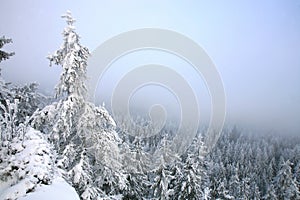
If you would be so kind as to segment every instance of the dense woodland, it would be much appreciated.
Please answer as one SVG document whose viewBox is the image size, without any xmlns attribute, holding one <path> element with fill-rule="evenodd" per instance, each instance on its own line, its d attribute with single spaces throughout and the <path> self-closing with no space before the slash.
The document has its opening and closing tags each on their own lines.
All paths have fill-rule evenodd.
<svg viewBox="0 0 300 200">
<path fill-rule="evenodd" d="M 47 97 L 37 91 L 38 87 L 36 83 L 20 86 L 8 83 L 0 77 L 0 137 L 0 184 L 10 184 L 12 193 L 6 195 L 4 199 L 15 199 L 35 191 L 36 187 L 42 184 L 50 185 L 54 177 L 58 176 L 62 177 L 75 188 L 81 199 L 233 199 L 300 199 L 300 137 L 286 134 L 252 133 L 235 127 L 231 128 L 224 128 L 220 138 L 212 150 L 208 153 L 204 143 L 206 136 L 204 131 L 200 131 L 183 155 L 177 155 L 168 148 L 176 134 L 176 128 L 168 125 L 155 136 L 145 137 L 146 132 L 133 128 L 124 128 L 122 124 L 116 124 L 105 107 L 95 105 L 87 100 L 86 76 L 87 62 L 90 53 L 88 49 L 80 44 L 79 37 L 75 31 L 74 20 L 69 12 L 62 17 L 66 20 L 67 25 L 63 32 L 63 45 L 49 57 L 50 64 L 61 65 L 62 71 L 59 82 L 56 88 L 54 97 Z M 4 62 L 14 54 L 0 50 L 0 61 Z M 0 39 L 0 48 L 13 41 L 4 37 Z M 138 122 L 142 125 L 147 121 L 141 117 Z"/>
</svg>

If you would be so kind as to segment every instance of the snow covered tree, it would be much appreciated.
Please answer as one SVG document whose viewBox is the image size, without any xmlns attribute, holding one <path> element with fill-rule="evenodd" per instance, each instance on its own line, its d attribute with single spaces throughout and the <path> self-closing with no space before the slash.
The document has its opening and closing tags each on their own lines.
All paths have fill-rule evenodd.
<svg viewBox="0 0 300 200">
<path fill-rule="evenodd" d="M 84 98 L 86 95 L 87 90 L 86 85 L 86 78 L 87 60 L 90 54 L 88 48 L 82 46 L 79 42 L 80 36 L 75 32 L 75 28 L 73 24 L 75 21 L 72 16 L 70 11 L 61 17 L 66 19 L 67 25 L 63 32 L 64 42 L 62 46 L 59 50 L 55 51 L 53 55 L 49 55 L 48 58 L 50 61 L 50 65 L 53 61 L 57 65 L 62 65 L 63 71 L 60 77 L 60 81 L 56 88 L 56 95 L 59 96 L 65 94 L 69 96 L 74 95 Z"/>
<path fill-rule="evenodd" d="M 9 59 L 10 56 L 14 55 L 14 52 L 10 53 L 8 53 L 4 51 L 0 50 L 0 62 L 4 60 Z M 1 50 L 3 46 L 8 43 L 12 43 L 12 39 L 8 39 L 4 37 L 6 36 L 4 36 L 0 38 L 0 48 Z"/>
<path fill-rule="evenodd" d="M 38 87 L 38 83 L 32 83 L 22 86 L 13 86 L 11 90 L 12 93 L 11 98 L 16 99 L 19 101 L 18 106 L 19 110 L 17 118 L 18 118 L 18 122 L 21 123 L 25 122 L 25 121 L 27 117 L 31 117 L 33 114 L 37 109 L 45 107 L 46 104 L 49 103 L 49 98 L 37 92 Z"/>
<path fill-rule="evenodd" d="M 85 150 L 83 150 L 80 155 L 80 159 L 78 163 L 68 172 L 68 175 L 72 181 L 75 187 L 81 193 L 81 197 L 84 199 L 89 199 L 91 200 L 96 198 L 99 192 L 99 190 L 95 185 L 93 181 L 94 172 L 93 171 L 91 166 L 90 165 L 89 158 L 86 154 Z"/>
<path fill-rule="evenodd" d="M 122 192 L 124 200 L 137 200 L 142 199 L 148 196 L 149 194 L 150 183 L 147 179 L 147 176 L 143 173 L 135 173 L 131 172 L 127 174 L 127 185 L 124 191 Z"/>
<path fill-rule="evenodd" d="M 152 184 L 151 188 L 153 192 L 153 197 L 156 199 L 165 200 L 170 199 L 170 195 L 171 196 L 173 191 L 169 189 L 170 179 L 170 173 L 167 166 L 166 165 L 163 157 L 161 157 L 161 163 L 159 167 L 155 170 L 155 176 L 153 186 Z"/>
<path fill-rule="evenodd" d="M 224 197 L 228 195 L 228 189 L 226 189 L 227 184 L 226 175 L 226 171 L 223 163 L 222 162 L 222 161 L 219 162 L 211 157 L 209 157 L 210 162 L 208 167 L 209 167 L 210 170 L 208 171 L 211 185 L 211 194 L 213 197 L 217 197 L 223 199 L 227 199 Z"/>
<path fill-rule="evenodd" d="M 256 200 L 260 200 L 261 198 L 261 196 L 260 191 L 255 181 L 253 181 L 251 185 L 251 189 L 252 193 L 250 197 L 250 199 Z"/>
<path fill-rule="evenodd" d="M 134 147 L 132 151 L 131 151 L 129 155 L 132 155 L 134 159 L 134 161 L 132 164 L 127 161 L 125 161 L 124 165 L 130 165 L 134 164 L 135 165 L 134 167 L 137 173 L 146 173 L 151 165 L 151 159 L 149 154 L 144 151 L 141 142 L 141 138 L 139 137 L 135 137 L 135 139 L 133 142 Z M 127 156 L 128 158 L 128 155 Z"/>
<path fill-rule="evenodd" d="M 18 121 L 16 125 L 25 122 L 26 118 L 31 116 L 35 112 L 37 108 L 41 108 L 45 106 L 47 102 L 46 97 L 37 92 L 37 88 L 38 84 L 34 83 L 28 84 L 23 86 L 19 86 L 11 85 L 11 83 L 7 83 L 6 81 L 2 79 L 1 74 L 1 67 L 0 70 L 0 102 L 7 110 L 7 102 L 13 102 L 18 99 L 18 107 L 19 107 L 17 115 Z M 14 53 L 7 53 L 0 50 L 0 62 L 3 60 L 9 59 L 10 56 L 14 55 Z M 12 42 L 12 40 L 2 37 L 0 40 L 0 48 L 2 48 L 4 44 Z M 0 114 L 6 113 L 2 106 L 0 109 Z"/>
<path fill-rule="evenodd" d="M 147 174 L 151 162 L 149 154 L 143 150 L 143 148 L 140 137 L 135 137 L 132 143 L 129 142 L 128 138 L 123 142 L 120 148 L 121 150 L 120 155 L 121 153 L 122 167 L 125 172 L 127 178 L 126 185 L 127 183 L 126 189 L 122 192 L 123 196 L 123 199 L 141 199 L 149 195 L 149 191 L 150 183 L 148 179 Z"/>
<path fill-rule="evenodd" d="M 266 194 L 264 195 L 263 199 L 268 200 L 278 200 L 278 197 L 277 197 L 274 185 L 272 183 L 268 186 Z"/>
<path fill-rule="evenodd" d="M 10 100 L 12 95 L 12 93 L 9 87 L 10 83 L 7 83 L 0 75 L 0 103 L 6 107 L 7 100 Z M 2 115 L 5 111 L 4 109 L 0 108 L 0 115 Z"/>
<path fill-rule="evenodd" d="M 126 174 L 121 170 L 118 171 L 111 167 L 106 166 L 102 164 L 97 167 L 97 171 L 95 171 L 96 178 L 95 183 L 102 193 L 109 196 L 112 196 L 120 194 L 127 189 L 127 183 Z"/>
<path fill-rule="evenodd" d="M 197 168 L 197 163 L 195 163 L 193 158 L 189 156 L 186 161 L 183 168 L 182 173 L 182 179 L 181 179 L 179 187 L 180 191 L 177 192 L 179 198 L 182 199 L 201 199 L 202 195 L 201 186 L 201 175 L 199 172 L 200 168 Z"/>
<path fill-rule="evenodd" d="M 0 102 L 2 105 L 7 106 L 6 103 L 7 100 L 11 99 L 11 92 L 8 86 L 9 86 L 10 83 L 6 83 L 4 79 L 1 76 L 1 67 L 0 70 Z M 4 45 L 8 43 L 11 43 L 12 41 L 11 39 L 7 39 L 3 36 L 4 37 L 0 38 L 0 62 L 4 60 L 9 59 L 10 56 L 14 55 L 14 53 L 8 53 L 4 51 L 1 50 Z M 0 114 L 3 114 L 5 111 L 2 109 L 0 109 Z"/>
<path fill-rule="evenodd" d="M 53 63 L 57 65 L 61 65 L 63 70 L 62 74 L 61 74 L 59 83 L 56 87 L 56 97 L 61 97 L 64 99 L 58 103 L 59 113 L 57 121 L 53 128 L 54 130 L 52 135 L 54 140 L 57 142 L 57 146 L 58 148 L 64 144 L 67 141 L 76 135 L 79 118 L 84 112 L 81 108 L 85 106 L 86 95 L 87 91 L 86 86 L 86 76 L 87 60 L 89 56 L 89 52 L 87 48 L 82 46 L 79 42 L 79 35 L 75 32 L 75 28 L 73 24 L 75 21 L 72 17 L 70 11 L 61 17 L 66 19 L 67 25 L 63 32 L 64 42 L 59 50 L 55 51 L 53 55 L 49 55 L 48 58 L 50 61 L 50 65 Z"/>
<path fill-rule="evenodd" d="M 234 199 L 234 197 L 230 195 L 229 196 L 229 191 L 226 187 L 225 185 L 226 185 L 224 180 L 221 179 L 219 185 L 218 183 L 218 188 L 217 186 L 215 194 L 211 195 L 214 197 L 217 197 L 219 199 Z"/>
<path fill-rule="evenodd" d="M 181 176 L 177 186 L 174 189 L 174 197 L 181 199 L 206 199 L 210 197 L 210 192 L 208 184 L 204 182 L 204 178 L 206 175 L 204 171 L 203 165 L 204 159 L 203 154 L 204 156 L 204 145 L 200 136 L 196 136 L 188 149 L 186 155 L 184 155 L 183 164 L 181 171 L 182 176 Z"/>
<path fill-rule="evenodd" d="M 295 167 L 294 172 L 294 178 L 296 181 L 298 185 L 299 190 L 300 192 L 300 162 L 299 160 Z"/>
<path fill-rule="evenodd" d="M 277 192 L 278 199 L 300 199 L 300 193 L 295 180 L 293 177 L 291 170 L 291 164 L 289 160 L 285 161 L 282 159 L 281 158 L 280 168 L 274 180 L 275 188 Z"/>
<path fill-rule="evenodd" d="M 115 123 L 104 107 L 96 107 L 91 103 L 87 102 L 86 77 L 87 60 L 89 55 L 88 49 L 80 44 L 78 35 L 73 24 L 75 21 L 72 17 L 70 11 L 61 17 L 66 18 L 67 26 L 63 31 L 64 42 L 60 49 L 56 51 L 53 55 L 48 56 L 50 63 L 54 63 L 62 66 L 63 71 L 60 77 L 60 81 L 56 88 L 56 96 L 63 98 L 56 104 L 54 104 L 55 108 L 51 108 L 54 112 L 54 120 L 53 131 L 51 136 L 53 141 L 55 141 L 58 149 L 64 148 L 60 152 L 64 150 L 65 145 L 64 144 L 77 141 L 80 139 L 80 144 L 86 147 L 87 151 L 96 152 L 101 148 L 101 152 L 98 152 L 97 155 L 103 153 L 105 145 L 110 147 L 115 146 L 113 148 L 109 148 L 105 151 L 113 150 L 115 154 L 118 149 L 116 144 L 117 136 L 114 130 L 115 126 Z M 105 159 L 103 154 L 100 159 Z M 104 143 L 100 147 L 100 142 Z M 46 113 L 50 112 L 47 108 Z"/>
<path fill-rule="evenodd" d="M 241 182 L 241 198 L 244 199 L 250 199 L 251 193 L 250 182 L 250 178 L 246 177 L 242 179 Z"/>
<path fill-rule="evenodd" d="M 178 194 L 179 193 L 175 193 L 181 190 L 178 188 L 182 179 L 183 173 L 182 175 L 183 163 L 182 164 L 181 160 L 176 160 L 176 161 L 170 164 L 169 169 L 169 184 L 168 186 L 170 190 L 171 199 L 175 199 Z"/>
<path fill-rule="evenodd" d="M 87 101 L 86 76 L 87 60 L 89 56 L 89 50 L 80 44 L 79 37 L 73 24 L 75 21 L 72 17 L 70 11 L 61 17 L 66 19 L 67 25 L 63 32 L 64 41 L 60 49 L 48 56 L 51 64 L 61 65 L 63 70 L 60 79 L 59 83 L 56 87 L 56 95 L 60 100 L 35 113 L 32 122 L 33 126 L 46 133 L 55 146 L 55 148 L 58 152 L 57 160 L 57 164 L 62 170 L 66 172 L 66 177 L 75 187 L 83 199 L 95 198 L 96 191 L 100 191 L 114 196 L 119 191 L 118 186 L 126 179 L 120 171 L 121 165 L 119 159 L 119 150 L 118 146 L 119 140 L 118 136 L 115 131 L 115 122 L 104 107 L 98 107 Z"/>
<path fill-rule="evenodd" d="M 18 100 L 15 100 L 12 104 L 8 99 L 5 104 L 6 105 L 4 105 L 0 103 L 0 108 L 5 112 L 1 115 L 0 116 L 0 120 L 1 128 L 0 126 L 1 136 L 1 142 L 9 142 L 14 138 L 18 136 L 19 136 L 18 127 L 19 122 L 17 117 L 19 109 L 18 108 Z"/>
</svg>

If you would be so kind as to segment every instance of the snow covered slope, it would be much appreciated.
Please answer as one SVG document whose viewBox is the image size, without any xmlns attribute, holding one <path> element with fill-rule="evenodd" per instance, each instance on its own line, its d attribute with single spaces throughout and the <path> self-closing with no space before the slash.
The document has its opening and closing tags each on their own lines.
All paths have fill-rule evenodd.
<svg viewBox="0 0 300 200">
<path fill-rule="evenodd" d="M 78 200 L 80 199 L 74 188 L 69 185 L 64 179 L 60 178 L 56 178 L 52 181 L 54 182 L 50 185 L 43 185 L 37 188 L 35 192 L 27 194 L 25 197 L 19 198 L 19 200 L 56 200 L 60 199 L 67 200 Z"/>
<path fill-rule="evenodd" d="M 42 133 L 32 128 L 28 128 L 24 135 L 20 134 L 9 141 L 2 142 L 0 149 L 0 200 L 29 199 L 54 199 L 75 200 L 79 198 L 74 188 L 69 185 L 64 179 L 60 177 L 59 173 L 55 173 L 57 170 L 54 164 L 53 157 L 54 157 L 51 144 L 47 141 Z"/>
</svg>

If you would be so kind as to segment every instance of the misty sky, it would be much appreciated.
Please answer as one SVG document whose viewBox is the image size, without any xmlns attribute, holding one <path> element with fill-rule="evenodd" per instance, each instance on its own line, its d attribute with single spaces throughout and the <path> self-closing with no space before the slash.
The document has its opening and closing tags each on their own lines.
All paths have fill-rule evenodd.
<svg viewBox="0 0 300 200">
<path fill-rule="evenodd" d="M 187 36 L 204 48 L 219 70 L 226 91 L 227 105 L 227 123 L 231 124 L 235 123 L 251 127 L 290 132 L 300 131 L 300 4 L 300 0 L 232 1 L 185 1 L 142 1 L 138 0 L 132 1 L 79 1 L 33 1 L 1 0 L 1 16 L 0 34 L 13 39 L 13 44 L 6 45 L 4 49 L 8 51 L 13 51 L 17 54 L 9 60 L 1 63 L 2 75 L 5 80 L 20 84 L 36 81 L 40 84 L 41 90 L 51 93 L 58 80 L 61 69 L 55 66 L 50 68 L 46 55 L 58 49 L 62 42 L 62 31 L 66 23 L 59 17 L 67 10 L 71 10 L 77 21 L 75 25 L 78 33 L 82 36 L 81 43 L 86 46 L 92 51 L 106 40 L 120 33 L 141 28 L 159 28 L 172 30 Z M 178 64 L 175 57 L 168 60 L 168 55 L 158 54 L 164 61 L 160 61 Z M 201 90 L 202 86 L 192 80 L 195 90 Z M 193 76 L 193 72 L 188 70 L 184 74 L 189 77 Z M 135 64 L 134 54 L 130 66 Z M 125 58 L 118 63 L 128 63 Z"/>
</svg>

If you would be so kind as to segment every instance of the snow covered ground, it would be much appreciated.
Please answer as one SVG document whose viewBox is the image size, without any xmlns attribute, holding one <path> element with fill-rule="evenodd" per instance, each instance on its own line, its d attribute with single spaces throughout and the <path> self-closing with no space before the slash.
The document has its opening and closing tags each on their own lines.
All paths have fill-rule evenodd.
<svg viewBox="0 0 300 200">
<path fill-rule="evenodd" d="M 59 177 L 58 177 L 54 179 L 52 184 L 50 185 L 43 185 L 36 187 L 35 191 L 32 192 L 27 194 L 23 197 L 17 198 L 20 200 L 52 200 L 56 199 L 71 200 L 78 200 L 80 199 L 74 188 L 69 185 L 65 180 Z M 16 192 L 13 187 L 10 187 L 9 184 L 1 183 L 0 186 L 0 200 L 2 200 L 6 199 L 6 197 L 11 195 L 12 193 Z"/>
<path fill-rule="evenodd" d="M 19 200 L 54 200 L 58 199 L 69 200 L 78 200 L 80 199 L 74 188 L 69 185 L 64 179 L 60 178 L 55 178 L 52 184 L 50 185 L 43 185 L 41 186 L 36 188 L 36 191 L 29 193 L 24 197 L 19 198 Z M 0 198 L 1 200 L 1 195 Z"/>
<path fill-rule="evenodd" d="M 7 146 L 1 146 L 0 151 L 0 158 L 1 162 L 0 169 L 0 200 L 15 199 L 30 200 L 51 199 L 56 199 L 73 200 L 80 199 L 74 188 L 69 185 L 64 179 L 54 172 L 55 171 L 53 161 L 52 147 L 47 141 L 42 133 L 32 128 L 29 127 L 22 140 L 19 137 L 13 138 Z"/>
</svg>

